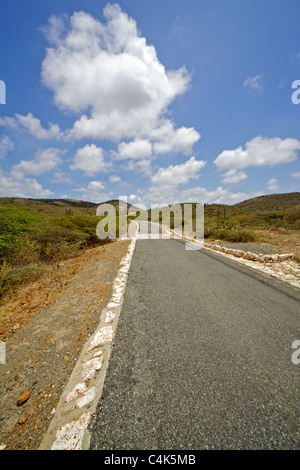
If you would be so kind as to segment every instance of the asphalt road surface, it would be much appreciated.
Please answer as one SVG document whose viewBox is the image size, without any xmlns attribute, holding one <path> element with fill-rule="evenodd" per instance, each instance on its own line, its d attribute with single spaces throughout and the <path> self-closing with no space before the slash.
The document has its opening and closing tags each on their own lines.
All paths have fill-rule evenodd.
<svg viewBox="0 0 300 470">
<path fill-rule="evenodd" d="M 187 251 L 182 240 L 138 240 L 130 269 L 123 307 L 118 324 L 102 395 L 90 426 L 91 438 L 90 449 L 129 450 L 268 449 L 299 449 L 299 365 L 292 363 L 292 343 L 299 338 L 300 294 L 298 290 L 207 250 Z"/>
</svg>

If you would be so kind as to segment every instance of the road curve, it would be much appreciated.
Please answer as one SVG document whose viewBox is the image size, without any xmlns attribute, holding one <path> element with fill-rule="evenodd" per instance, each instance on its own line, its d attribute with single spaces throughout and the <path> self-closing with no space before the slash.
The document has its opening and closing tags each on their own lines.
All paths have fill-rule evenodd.
<svg viewBox="0 0 300 470">
<path fill-rule="evenodd" d="M 299 290 L 270 278 L 236 262 L 204 249 L 196 251 L 186 251 L 184 242 L 179 240 L 137 240 L 128 280 L 123 306 L 114 341 L 103 392 L 90 426 L 91 441 L 90 449 L 128 450 L 215 449 L 299 449 L 299 404 L 298 399 L 299 367 L 292 362 L 292 342 L 299 338 Z"/>
</svg>

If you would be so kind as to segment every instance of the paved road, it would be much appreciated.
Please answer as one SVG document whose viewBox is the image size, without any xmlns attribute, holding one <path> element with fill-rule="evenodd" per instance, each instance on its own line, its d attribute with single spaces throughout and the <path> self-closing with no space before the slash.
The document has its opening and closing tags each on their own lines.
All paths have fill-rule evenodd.
<svg viewBox="0 0 300 470">
<path fill-rule="evenodd" d="M 299 338 L 299 291 L 207 250 L 186 251 L 184 242 L 177 240 L 138 240 L 132 262 L 122 311 L 120 316 L 102 396 L 91 424 L 91 449 L 127 450 L 216 449 L 299 449 L 299 367 L 291 362 L 292 342 Z"/>
</svg>

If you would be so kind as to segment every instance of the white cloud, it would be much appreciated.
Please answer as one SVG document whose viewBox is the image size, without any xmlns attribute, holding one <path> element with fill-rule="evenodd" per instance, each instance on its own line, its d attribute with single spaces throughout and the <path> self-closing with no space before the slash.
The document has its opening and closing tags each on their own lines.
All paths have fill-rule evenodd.
<svg viewBox="0 0 300 470">
<path fill-rule="evenodd" d="M 148 206 L 145 206 L 143 199 L 139 196 L 132 194 L 127 198 L 126 197 L 125 202 L 127 202 L 132 205 L 138 208 L 144 209 Z M 119 198 L 122 200 L 122 197 Z"/>
<path fill-rule="evenodd" d="M 151 181 L 152 185 L 160 187 L 176 187 L 180 184 L 184 184 L 188 182 L 191 178 L 198 179 L 200 170 L 207 164 L 201 160 L 196 160 L 195 157 L 191 157 L 189 160 L 182 164 L 176 165 L 172 165 L 167 168 L 160 168 L 156 174 L 151 177 Z"/>
<path fill-rule="evenodd" d="M 136 171 L 146 176 L 151 176 L 153 172 L 151 161 L 150 159 L 143 159 L 139 160 L 130 160 L 124 165 L 122 165 L 122 169 L 126 171 Z"/>
<path fill-rule="evenodd" d="M 249 77 L 245 80 L 243 84 L 244 88 L 248 89 L 248 91 L 255 94 L 259 94 L 262 93 L 263 89 L 263 88 L 260 82 L 262 78 L 262 75 L 255 75 L 257 76 Z"/>
<path fill-rule="evenodd" d="M 0 140 L 0 158 L 4 158 L 7 154 L 9 151 L 14 149 L 14 145 L 10 138 L 8 136 L 4 135 Z"/>
<path fill-rule="evenodd" d="M 98 147 L 94 144 L 91 144 L 77 150 L 75 155 L 73 164 L 70 167 L 71 170 L 80 170 L 84 172 L 88 176 L 92 176 L 100 172 L 107 172 L 111 165 L 104 161 L 104 153 L 102 148 Z"/>
<path fill-rule="evenodd" d="M 161 168 L 154 174 L 150 176 L 151 184 L 146 193 L 143 199 L 144 199 L 146 205 L 161 204 L 167 204 L 171 202 L 176 202 L 176 196 L 179 185 L 188 183 L 192 179 L 197 179 L 200 175 L 200 171 L 207 163 L 203 161 L 194 159 L 196 157 L 192 157 L 184 163 L 177 165 L 171 165 L 166 168 Z"/>
<path fill-rule="evenodd" d="M 54 179 L 51 181 L 54 183 L 71 183 L 72 181 L 68 174 L 59 171 L 54 173 Z"/>
<path fill-rule="evenodd" d="M 99 203 L 103 202 L 107 200 L 111 197 L 113 193 L 111 192 L 106 193 L 102 191 L 106 188 L 106 184 L 101 181 L 92 181 L 87 184 L 87 185 L 80 188 L 74 189 L 71 191 L 81 193 L 81 197 L 83 201 L 84 200 L 92 202 Z"/>
<path fill-rule="evenodd" d="M 263 191 L 260 191 L 248 194 L 247 193 L 239 192 L 235 193 L 226 188 L 221 186 L 214 190 L 208 190 L 203 187 L 197 187 L 184 190 L 180 193 L 180 200 L 183 202 L 196 202 L 203 203 L 227 204 L 231 205 L 251 198 L 260 196 L 264 194 Z"/>
<path fill-rule="evenodd" d="M 128 142 L 121 142 L 118 146 L 118 151 L 114 155 L 115 158 L 120 160 L 123 159 L 134 159 L 132 160 L 150 158 L 152 155 L 152 144 L 147 140 L 135 139 L 134 141 Z"/>
<path fill-rule="evenodd" d="M 86 12 L 75 12 L 67 21 L 52 16 L 45 31 L 52 47 L 47 48 L 46 55 L 43 61 L 41 74 L 44 85 L 53 91 L 56 105 L 61 109 L 81 114 L 67 134 L 69 139 L 93 138 L 117 140 L 126 139 L 136 139 L 135 143 L 150 138 L 152 131 L 164 125 L 170 126 L 170 121 L 164 118 L 169 106 L 177 96 L 186 92 L 191 78 L 184 67 L 174 70 L 166 70 L 158 58 L 154 46 L 148 45 L 145 38 L 139 33 L 135 20 L 131 18 L 116 4 L 107 4 L 103 11 L 106 22 L 102 23 Z M 191 152 L 191 146 L 201 137 L 195 129 L 183 127 L 174 131 L 174 126 L 169 132 L 170 140 L 158 139 L 156 152 L 178 151 L 186 153 Z"/>
<path fill-rule="evenodd" d="M 279 190 L 279 187 L 278 180 L 274 178 L 270 179 L 267 183 L 267 186 L 269 191 L 273 191 L 274 192 Z"/>
<path fill-rule="evenodd" d="M 42 197 L 48 197 L 53 195 L 53 192 L 48 189 L 44 189 L 40 183 L 36 179 L 30 178 L 21 178 L 23 179 L 16 178 L 12 175 L 8 175 L 0 170 L 0 196 L 11 197 L 37 198 Z"/>
<path fill-rule="evenodd" d="M 154 152 L 157 154 L 165 154 L 174 152 L 178 153 L 182 153 L 186 155 L 191 154 L 193 146 L 201 137 L 199 133 L 193 128 L 182 127 L 175 130 L 172 122 L 166 119 L 159 128 L 155 129 L 151 132 L 151 137 L 158 139 L 154 144 Z"/>
<path fill-rule="evenodd" d="M 19 131 L 24 130 L 28 132 L 36 138 L 41 140 L 50 139 L 55 139 L 57 140 L 63 138 L 63 134 L 57 124 L 50 124 L 48 129 L 43 128 L 39 119 L 34 117 L 30 112 L 26 116 L 15 113 L 14 117 L 8 117 L 0 118 L 0 125 L 6 126 Z"/>
<path fill-rule="evenodd" d="M 49 18 L 47 27 L 41 27 L 40 30 L 45 35 L 48 42 L 52 45 L 57 45 L 61 41 L 63 33 L 64 33 L 65 25 L 65 21 L 67 21 L 67 16 L 63 14 L 60 18 L 54 15 L 50 15 L 52 16 Z"/>
<path fill-rule="evenodd" d="M 22 160 L 17 164 L 13 165 L 11 169 L 11 175 L 15 178 L 21 179 L 27 175 L 31 175 L 36 176 L 47 172 L 57 167 L 62 161 L 60 155 L 65 152 L 61 150 L 56 148 L 46 148 L 48 149 L 43 149 L 36 152 L 34 159 L 30 160 Z"/>
<path fill-rule="evenodd" d="M 300 179 L 300 172 L 293 172 L 295 173 L 291 173 L 293 174 L 291 175 L 293 178 Z"/>
<path fill-rule="evenodd" d="M 247 174 L 246 173 L 242 171 L 238 171 L 235 169 L 231 169 L 224 174 L 222 178 L 222 181 L 224 184 L 235 183 L 239 182 L 247 178 Z"/>
<path fill-rule="evenodd" d="M 246 143 L 245 148 L 239 147 L 233 150 L 225 150 L 215 159 L 214 163 L 220 171 L 233 170 L 231 169 L 240 170 L 250 167 L 272 166 L 290 162 L 297 160 L 297 152 L 300 148 L 300 141 L 294 138 L 288 138 L 284 139 L 278 138 L 269 138 L 258 136 Z"/>
<path fill-rule="evenodd" d="M 111 175 L 109 178 L 109 182 L 114 183 L 119 183 L 121 182 L 121 178 L 119 176 L 115 175 Z"/>
</svg>

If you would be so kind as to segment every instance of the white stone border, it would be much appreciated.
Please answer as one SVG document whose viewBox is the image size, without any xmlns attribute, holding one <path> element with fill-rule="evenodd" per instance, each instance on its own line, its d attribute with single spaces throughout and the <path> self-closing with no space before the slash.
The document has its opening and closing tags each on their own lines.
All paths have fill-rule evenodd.
<svg viewBox="0 0 300 470">
<path fill-rule="evenodd" d="M 253 261 L 257 261 L 261 263 L 280 262 L 295 258 L 295 254 L 270 254 L 266 255 L 260 254 L 256 254 L 251 252 L 229 248 L 224 247 L 217 244 L 206 243 L 203 241 L 198 241 L 190 237 L 185 236 L 163 225 L 160 226 L 174 235 L 184 240 L 197 244 L 202 247 L 234 256 L 240 258 L 247 259 Z"/>
<path fill-rule="evenodd" d="M 85 345 L 56 408 L 53 412 L 53 417 L 46 433 L 40 445 L 38 450 L 88 450 L 90 443 L 90 438 L 88 427 L 91 417 L 95 410 L 102 393 L 107 368 L 111 351 L 112 343 L 123 301 L 130 266 L 136 243 L 137 226 L 134 239 L 132 237 L 127 253 L 121 261 L 117 276 L 114 281 L 111 300 L 101 312 L 99 325 L 94 333 Z"/>
</svg>

